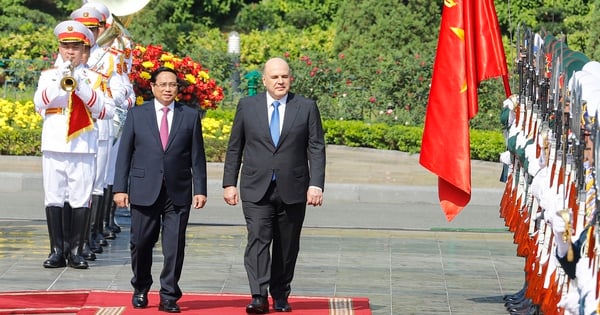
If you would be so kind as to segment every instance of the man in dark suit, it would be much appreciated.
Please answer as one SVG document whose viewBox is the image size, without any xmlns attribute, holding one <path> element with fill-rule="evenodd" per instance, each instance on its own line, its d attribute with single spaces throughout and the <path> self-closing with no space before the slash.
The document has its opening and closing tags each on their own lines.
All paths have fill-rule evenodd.
<svg viewBox="0 0 600 315">
<path fill-rule="evenodd" d="M 130 244 L 133 276 L 131 282 L 134 289 L 132 303 L 135 308 L 147 307 L 148 301 L 147 294 L 153 282 L 151 272 L 153 247 L 157 243 L 162 225 L 162 250 L 164 258 L 163 268 L 160 277 L 160 299 L 159 310 L 174 313 L 180 312 L 177 301 L 182 295 L 178 282 L 181 275 L 184 257 L 185 235 L 191 207 L 202 208 L 206 204 L 207 186 L 206 162 L 199 111 L 174 101 L 178 91 L 177 75 L 174 70 L 167 68 L 158 68 L 150 78 L 154 100 L 129 110 L 122 132 L 116 164 L 114 184 L 114 201 L 118 207 L 131 207 L 131 227 Z"/>
<path fill-rule="evenodd" d="M 236 205 L 241 197 L 243 211 L 247 225 L 248 239 L 244 260 L 252 296 L 251 303 L 246 306 L 247 314 L 263 314 L 269 312 L 268 293 L 273 297 L 275 311 L 288 312 L 293 310 L 287 301 L 291 291 L 291 283 L 299 250 L 301 230 L 305 215 L 306 205 L 318 206 L 322 205 L 326 161 L 324 137 L 320 114 L 315 101 L 290 93 L 291 77 L 289 65 L 282 58 L 273 58 L 266 62 L 263 72 L 263 83 L 267 92 L 241 99 L 237 107 L 225 160 L 223 180 L 224 200 L 228 205 Z M 241 167 L 240 196 L 236 187 Z"/>
</svg>

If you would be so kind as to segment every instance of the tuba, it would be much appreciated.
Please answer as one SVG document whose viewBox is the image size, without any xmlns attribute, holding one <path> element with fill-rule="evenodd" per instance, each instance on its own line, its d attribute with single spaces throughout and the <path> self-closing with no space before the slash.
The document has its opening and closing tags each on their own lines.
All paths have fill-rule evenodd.
<svg viewBox="0 0 600 315">
<path fill-rule="evenodd" d="M 101 3 L 107 6 L 112 14 L 114 15 L 123 17 L 131 15 L 141 10 L 148 4 L 150 0 L 93 0 L 89 0 L 89 2 L 94 2 Z"/>
<path fill-rule="evenodd" d="M 150 0 L 91 0 L 88 2 L 97 2 L 106 5 L 110 11 L 113 18 L 113 24 L 99 36 L 96 40 L 97 45 L 102 47 L 103 46 L 108 45 L 113 42 L 113 40 L 122 36 L 131 37 L 126 27 L 131 21 L 133 14 L 141 10 L 148 4 Z"/>
</svg>

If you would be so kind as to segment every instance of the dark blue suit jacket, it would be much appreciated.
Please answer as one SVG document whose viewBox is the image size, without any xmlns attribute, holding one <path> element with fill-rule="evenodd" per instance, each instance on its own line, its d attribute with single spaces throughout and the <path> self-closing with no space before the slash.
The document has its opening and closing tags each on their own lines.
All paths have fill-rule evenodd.
<svg viewBox="0 0 600 315">
<path fill-rule="evenodd" d="M 192 205 L 192 195 L 207 195 L 207 183 L 206 164 L 200 116 L 198 110 L 176 102 L 174 107 L 172 125 L 170 129 L 168 144 L 164 152 L 160 139 L 156 113 L 154 106 L 154 99 L 129 110 L 123 128 L 117 157 L 113 192 L 129 192 L 129 203 L 142 206 L 150 206 L 157 200 L 164 179 L 169 196 L 176 206 Z"/>
<path fill-rule="evenodd" d="M 319 110 L 315 101 L 292 93 L 288 93 L 287 101 L 281 135 L 277 147 L 273 142 L 270 134 L 266 93 L 263 93 L 241 99 L 237 108 L 224 164 L 223 187 L 232 186 L 237 186 L 238 174 L 241 167 L 240 182 L 240 196 L 243 201 L 258 202 L 265 194 L 271 182 L 273 172 L 276 172 L 278 191 L 283 201 L 288 204 L 293 204 L 306 202 L 306 193 L 309 186 L 324 187 L 326 159 L 325 152 L 324 134 Z"/>
</svg>

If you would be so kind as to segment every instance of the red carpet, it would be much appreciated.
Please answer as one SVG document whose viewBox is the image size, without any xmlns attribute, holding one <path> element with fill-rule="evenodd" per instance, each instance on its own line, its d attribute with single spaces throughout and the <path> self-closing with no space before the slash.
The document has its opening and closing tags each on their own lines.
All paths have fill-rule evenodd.
<svg viewBox="0 0 600 315">
<path fill-rule="evenodd" d="M 0 292 L 0 314 L 58 314 L 99 315 L 152 314 L 167 314 L 158 310 L 159 297 L 158 292 L 150 292 L 148 308 L 142 309 L 134 309 L 131 305 L 131 292 L 122 291 L 78 290 L 71 291 L 30 291 Z M 371 315 L 368 298 L 338 298 L 290 296 L 289 301 L 293 308 L 292 315 Z M 178 303 L 183 314 L 215 314 L 222 315 L 245 314 L 245 307 L 250 299 L 248 295 L 185 293 Z"/>
</svg>

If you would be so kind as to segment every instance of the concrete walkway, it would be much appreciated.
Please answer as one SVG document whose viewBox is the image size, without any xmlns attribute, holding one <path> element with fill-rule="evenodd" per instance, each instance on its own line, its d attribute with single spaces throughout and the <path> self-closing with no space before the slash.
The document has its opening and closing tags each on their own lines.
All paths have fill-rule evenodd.
<svg viewBox="0 0 600 315">
<path fill-rule="evenodd" d="M 472 165 L 473 201 L 451 222 L 447 222 L 439 206 L 437 198 L 437 178 L 418 164 L 418 156 L 399 152 L 335 146 L 327 146 L 328 157 L 324 207 L 308 208 L 298 265 L 292 291 L 292 295 L 323 296 L 360 296 L 369 298 L 373 314 L 506 314 L 501 296 L 518 291 L 523 283 L 523 259 L 516 256 L 512 236 L 498 215 L 498 207 L 504 184 L 498 181 L 502 166 L 498 163 L 474 161 Z M 128 216 L 117 217 L 124 230 L 91 264 L 89 270 L 59 269 L 44 269 L 41 265 L 48 252 L 48 241 L 43 212 L 43 200 L 40 157 L 0 157 L 0 290 L 116 289 L 130 290 L 131 269 L 129 263 L 128 234 Z M 181 285 L 184 292 L 248 293 L 247 278 L 243 266 L 243 253 L 245 245 L 245 229 L 241 208 L 228 206 L 222 201 L 221 176 L 223 167 L 222 163 L 209 163 L 209 198 L 206 208 L 193 211 L 188 232 L 186 258 Z M 162 257 L 157 247 L 154 267 L 155 283 L 152 290 L 157 290 Z"/>
</svg>

